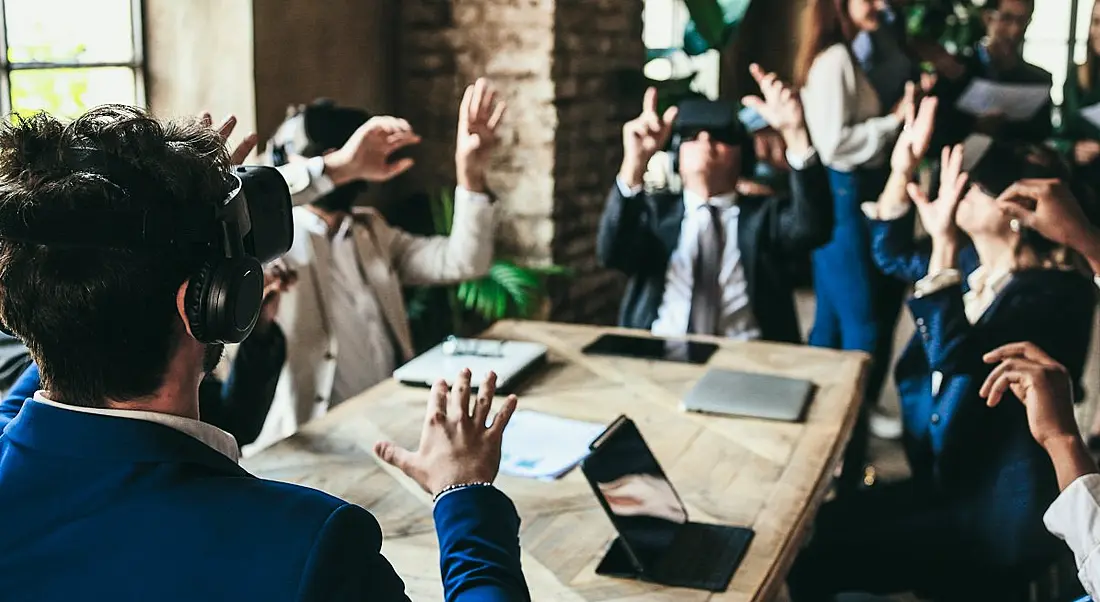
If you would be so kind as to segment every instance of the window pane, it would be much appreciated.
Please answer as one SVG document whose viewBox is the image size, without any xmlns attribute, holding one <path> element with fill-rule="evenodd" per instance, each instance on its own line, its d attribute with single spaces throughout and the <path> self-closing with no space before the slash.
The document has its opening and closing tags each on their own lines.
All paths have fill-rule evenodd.
<svg viewBox="0 0 1100 602">
<path fill-rule="evenodd" d="M 76 117 L 97 105 L 109 103 L 134 104 L 136 100 L 135 75 L 130 68 L 110 67 L 104 68 L 21 70 L 13 71 L 10 76 L 12 111 L 22 113 L 44 110 L 58 117 Z"/>
<path fill-rule="evenodd" d="M 5 0 L 3 4 L 8 42 L 8 60 L 12 62 L 131 62 L 134 56 L 131 5 L 131 0 Z"/>
</svg>

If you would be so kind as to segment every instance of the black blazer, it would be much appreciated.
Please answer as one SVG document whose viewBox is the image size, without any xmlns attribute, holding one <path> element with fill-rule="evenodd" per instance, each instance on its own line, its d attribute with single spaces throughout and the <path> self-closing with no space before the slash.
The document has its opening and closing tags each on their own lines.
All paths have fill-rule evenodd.
<svg viewBox="0 0 1100 602">
<path fill-rule="evenodd" d="M 790 174 L 790 196 L 746 196 L 739 199 L 738 241 L 746 276 L 751 306 L 764 340 L 798 343 L 801 339 L 793 297 L 793 283 L 786 266 L 791 258 L 806 254 L 831 240 L 834 221 L 832 199 L 825 168 L 816 159 L 813 164 Z M 678 244 L 685 211 L 682 194 L 644 193 L 626 199 L 615 184 L 600 223 L 597 244 L 597 256 L 602 266 L 622 272 L 630 277 L 620 312 L 620 326 L 650 330 L 663 298 L 669 261 Z"/>
<path fill-rule="evenodd" d="M 960 143 L 975 130 L 976 118 L 957 109 L 956 104 L 973 80 L 979 78 L 1009 84 L 1039 84 L 1052 87 L 1052 75 L 1041 68 L 1022 61 L 1013 70 L 996 73 L 984 64 L 975 49 L 974 55 L 961 60 L 966 73 L 955 81 L 941 77 L 931 93 L 940 99 L 937 111 L 936 131 L 933 135 L 932 148 Z M 1052 113 L 1054 108 L 1053 101 L 1049 101 L 1031 120 L 1024 122 L 1005 122 L 998 133 L 997 138 L 1016 143 L 1040 144 L 1053 134 Z"/>
</svg>

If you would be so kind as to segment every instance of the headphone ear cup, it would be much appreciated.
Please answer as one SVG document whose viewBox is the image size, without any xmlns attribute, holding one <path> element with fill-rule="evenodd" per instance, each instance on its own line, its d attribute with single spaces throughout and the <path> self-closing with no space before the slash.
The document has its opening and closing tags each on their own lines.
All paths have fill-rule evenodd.
<svg viewBox="0 0 1100 602">
<path fill-rule="evenodd" d="M 200 343 L 240 343 L 250 334 L 258 318 L 263 295 L 263 276 L 262 267 L 256 259 L 249 257 L 231 259 L 205 263 L 192 278 L 185 294 L 185 308 L 192 334 Z"/>
</svg>

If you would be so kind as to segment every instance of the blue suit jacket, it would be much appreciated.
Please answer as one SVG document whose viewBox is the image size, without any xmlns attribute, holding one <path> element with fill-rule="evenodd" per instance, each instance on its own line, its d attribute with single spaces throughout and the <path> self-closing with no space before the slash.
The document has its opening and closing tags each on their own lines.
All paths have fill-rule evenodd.
<svg viewBox="0 0 1100 602">
<path fill-rule="evenodd" d="M 1049 561 L 1062 547 L 1043 527 L 1042 515 L 1059 492 L 1050 458 L 1031 438 L 1024 407 L 1011 396 L 992 410 L 977 393 L 992 368 L 981 360 L 984 354 L 1008 342 L 1032 341 L 1066 366 L 1075 381 L 1079 381 L 1087 354 L 1096 297 L 1094 285 L 1081 274 L 1049 270 L 1018 271 L 977 322 L 970 325 L 963 308 L 964 283 L 908 302 L 918 331 L 901 356 L 895 369 L 906 435 L 906 450 L 915 479 L 926 482 L 945 502 L 944 520 L 957 525 L 960 539 L 945 550 L 999 567 L 1036 566 Z M 912 214 L 903 220 L 870 223 L 875 260 L 884 272 L 913 282 L 927 275 L 929 254 L 912 243 Z M 977 267 L 977 256 L 971 246 L 960 254 L 960 270 L 966 275 Z M 933 373 L 939 373 L 940 388 L 933 394 Z"/>
<path fill-rule="evenodd" d="M 5 403 L 0 425 L 0 514 L 8 518 L 0 532 L 0 599 L 43 602 L 79 600 L 238 601 L 373 601 L 406 600 L 403 583 L 380 552 L 382 534 L 376 520 L 364 509 L 313 489 L 256 478 L 227 458 L 188 435 L 159 424 L 61 409 L 28 400 L 13 419 L 9 410 L 19 404 Z M 478 487 L 455 492 L 442 498 L 433 511 L 440 543 L 443 582 L 447 601 L 500 602 L 529 599 L 521 569 L 518 536 L 519 519 L 510 500 L 494 488 Z"/>
</svg>

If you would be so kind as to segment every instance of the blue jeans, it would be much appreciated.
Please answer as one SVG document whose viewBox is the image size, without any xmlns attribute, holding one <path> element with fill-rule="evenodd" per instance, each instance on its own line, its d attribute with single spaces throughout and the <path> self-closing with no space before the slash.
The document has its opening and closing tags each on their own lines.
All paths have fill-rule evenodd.
<svg viewBox="0 0 1100 602">
<path fill-rule="evenodd" d="M 860 206 L 864 202 L 875 201 L 882 192 L 888 173 L 883 169 L 866 169 L 853 172 L 842 172 L 829 169 L 829 179 L 834 201 L 834 229 L 832 241 L 814 252 L 812 259 L 816 304 L 816 315 L 809 342 L 812 346 L 836 349 L 865 351 L 871 355 L 872 361 L 864 392 L 864 410 L 877 403 L 892 357 L 894 332 L 906 288 L 905 283 L 881 273 L 873 263 L 868 225 Z M 845 461 L 847 469 L 841 483 L 842 489 L 860 479 L 867 446 L 867 418 L 865 410 L 857 423 Z"/>
</svg>

